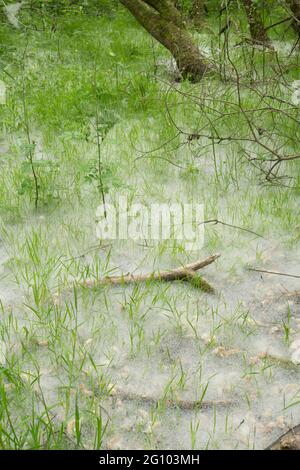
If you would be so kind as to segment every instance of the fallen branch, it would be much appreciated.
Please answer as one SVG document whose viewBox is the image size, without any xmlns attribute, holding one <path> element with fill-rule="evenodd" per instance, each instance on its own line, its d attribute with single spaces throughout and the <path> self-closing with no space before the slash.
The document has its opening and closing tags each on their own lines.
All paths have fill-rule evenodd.
<svg viewBox="0 0 300 470">
<path fill-rule="evenodd" d="M 265 449 L 267 450 L 300 450 L 300 425 L 294 427 L 287 432 Z"/>
<path fill-rule="evenodd" d="M 158 398 L 146 395 L 141 395 L 134 393 L 127 392 L 120 390 L 114 390 L 113 388 L 111 398 L 118 399 L 122 401 L 133 401 L 156 406 L 156 408 L 160 404 L 169 408 L 178 408 L 185 411 L 201 409 L 206 409 L 213 408 L 217 406 L 222 407 L 228 407 L 237 404 L 232 400 L 200 400 L 196 401 L 188 400 L 177 400 L 162 398 Z"/>
<path fill-rule="evenodd" d="M 145 274 L 137 274 L 139 275 L 128 274 L 119 276 L 105 277 L 98 279 L 85 280 L 84 282 L 80 282 L 80 285 L 84 287 L 95 287 L 105 285 L 120 285 L 132 283 L 151 281 L 171 281 L 180 280 L 189 281 L 206 291 L 213 291 L 213 289 L 206 280 L 201 277 L 197 276 L 196 272 L 212 263 L 221 255 L 215 254 L 203 260 L 192 263 L 181 267 L 166 271 L 156 272 Z"/>
</svg>

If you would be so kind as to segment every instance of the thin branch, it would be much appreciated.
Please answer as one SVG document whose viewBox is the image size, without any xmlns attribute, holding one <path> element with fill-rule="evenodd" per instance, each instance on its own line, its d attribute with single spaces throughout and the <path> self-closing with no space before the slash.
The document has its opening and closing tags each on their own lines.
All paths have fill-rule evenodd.
<svg viewBox="0 0 300 470">
<path fill-rule="evenodd" d="M 260 269 L 249 267 L 248 270 L 251 271 L 257 272 L 270 274 L 282 276 L 295 278 L 300 279 L 300 277 L 299 275 L 295 275 L 287 273 L 278 272 L 276 271 L 272 271 Z"/>
<path fill-rule="evenodd" d="M 207 224 L 212 223 L 216 225 L 217 224 L 219 224 L 236 229 L 250 233 L 258 237 L 263 238 L 264 238 L 263 236 L 251 230 L 238 226 L 232 224 L 226 223 L 217 219 L 210 219 L 212 220 L 207 220 L 200 223 L 199 225 L 203 224 Z"/>
<path fill-rule="evenodd" d="M 281 24 L 290 20 L 294 17 L 292 16 L 290 16 L 286 18 L 270 25 L 266 27 L 265 26 L 265 31 L 266 31 Z"/>
</svg>

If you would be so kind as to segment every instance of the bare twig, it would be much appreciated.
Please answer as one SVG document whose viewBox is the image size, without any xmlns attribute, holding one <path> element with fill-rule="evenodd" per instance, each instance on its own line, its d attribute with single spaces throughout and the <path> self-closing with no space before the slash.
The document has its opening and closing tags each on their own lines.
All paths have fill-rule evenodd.
<svg viewBox="0 0 300 470">
<path fill-rule="evenodd" d="M 265 31 L 266 31 L 279 25 L 285 22 L 289 21 L 294 17 L 290 16 L 286 18 L 276 22 L 266 27 L 265 26 Z"/>
<path fill-rule="evenodd" d="M 263 238 L 264 238 L 263 236 L 251 230 L 238 226 L 232 224 L 226 223 L 217 219 L 210 219 L 212 220 L 207 220 L 200 223 L 199 225 L 203 224 L 207 224 L 212 223 L 216 225 L 219 224 L 232 228 L 247 232 L 248 233 L 250 233 L 258 237 Z"/>
<path fill-rule="evenodd" d="M 277 275 L 282 276 L 295 278 L 300 279 L 300 277 L 299 275 L 295 275 L 287 273 L 278 272 L 276 271 L 272 271 L 260 269 L 253 268 L 249 267 L 248 270 L 251 271 L 263 273 Z"/>
</svg>

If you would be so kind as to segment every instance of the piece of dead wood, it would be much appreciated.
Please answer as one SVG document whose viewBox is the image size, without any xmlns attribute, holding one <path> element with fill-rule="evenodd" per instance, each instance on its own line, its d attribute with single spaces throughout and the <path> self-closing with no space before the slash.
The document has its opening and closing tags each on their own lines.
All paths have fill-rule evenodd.
<svg viewBox="0 0 300 470">
<path fill-rule="evenodd" d="M 215 254 L 205 259 L 180 267 L 166 271 L 160 271 L 151 273 L 132 275 L 134 274 L 129 274 L 118 276 L 105 277 L 98 279 L 91 279 L 80 282 L 80 285 L 84 287 L 95 287 L 105 285 L 120 285 L 132 283 L 151 281 L 172 281 L 179 280 L 190 281 L 196 286 L 206 291 L 212 292 L 213 290 L 212 286 L 204 279 L 196 274 L 197 271 L 213 263 L 221 255 Z"/>
<path fill-rule="evenodd" d="M 111 393 L 111 398 L 118 399 L 122 401 L 133 401 L 138 403 L 142 403 L 150 405 L 158 406 L 160 403 L 168 408 L 178 408 L 185 411 L 201 409 L 208 409 L 216 407 L 228 407 L 237 404 L 232 400 L 199 400 L 199 401 L 172 399 L 158 398 L 146 395 L 141 395 L 117 389 L 113 389 Z"/>
<path fill-rule="evenodd" d="M 300 425 L 297 425 L 281 436 L 274 442 L 269 446 L 265 449 L 268 450 L 300 450 Z"/>
</svg>

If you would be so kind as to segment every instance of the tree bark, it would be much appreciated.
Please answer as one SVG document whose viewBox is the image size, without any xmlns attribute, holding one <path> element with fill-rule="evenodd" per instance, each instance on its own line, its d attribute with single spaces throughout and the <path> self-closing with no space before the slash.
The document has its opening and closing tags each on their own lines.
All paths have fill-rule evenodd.
<svg viewBox="0 0 300 470">
<path fill-rule="evenodd" d="M 170 21 L 180 28 L 186 28 L 186 22 L 184 17 L 176 7 L 171 0 L 142 0 L 147 4 L 155 9 L 165 20 Z"/>
<path fill-rule="evenodd" d="M 157 40 L 171 52 L 183 77 L 188 79 L 193 82 L 199 82 L 208 69 L 208 65 L 189 33 L 184 27 L 184 20 L 180 13 L 172 3 L 168 0 L 119 0 L 133 15 L 142 26 Z M 182 18 L 179 20 L 178 14 Z"/>
<path fill-rule="evenodd" d="M 298 35 L 300 35 L 300 0 L 287 0 L 287 3 L 293 15 L 292 23 L 291 24 L 293 28 Z"/>
<path fill-rule="evenodd" d="M 201 27 L 202 27 L 204 19 L 207 13 L 207 8 L 204 2 L 204 0 L 191 0 L 191 4 L 189 10 L 184 13 L 187 14 L 188 18 L 194 25 L 197 29 Z M 176 9 L 182 12 L 182 3 L 178 0 L 173 0 L 173 4 L 175 5 Z"/>
<path fill-rule="evenodd" d="M 200 28 L 203 24 L 204 19 L 206 15 L 206 10 L 205 5 L 203 0 L 193 0 L 189 16 L 192 20 L 196 28 Z"/>
<path fill-rule="evenodd" d="M 257 44 L 265 44 L 269 45 L 270 41 L 268 37 L 263 24 L 262 19 L 255 3 L 253 0 L 243 0 L 244 5 L 246 12 L 249 26 L 251 35 L 252 41 Z"/>
</svg>

